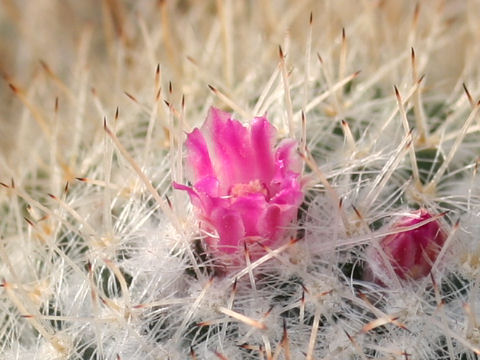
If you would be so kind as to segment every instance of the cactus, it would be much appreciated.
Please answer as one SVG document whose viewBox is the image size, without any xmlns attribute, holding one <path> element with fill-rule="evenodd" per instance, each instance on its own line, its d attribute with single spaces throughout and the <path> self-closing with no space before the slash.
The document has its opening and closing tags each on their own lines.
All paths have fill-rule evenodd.
<svg viewBox="0 0 480 360">
<path fill-rule="evenodd" d="M 0 148 L 0 359 L 473 359 L 480 353 L 479 317 L 480 220 L 480 185 L 477 173 L 480 150 L 477 55 L 479 51 L 477 18 L 480 1 L 371 2 L 325 1 L 131 1 L 125 0 L 60 2 L 51 0 L 18 1 L 0 3 L 0 68 L 4 80 L 0 90 L 1 141 Z M 283 159 L 297 159 L 286 167 L 295 186 L 294 209 L 265 231 L 254 231 L 255 240 L 235 242 L 235 261 L 224 261 L 231 252 L 214 247 L 222 221 L 206 227 L 198 208 L 187 195 L 199 178 L 190 158 L 188 134 L 202 125 L 211 107 L 233 114 L 237 128 L 250 129 L 253 119 L 268 119 L 279 141 L 271 147 L 288 152 Z M 421 246 L 414 271 L 391 242 L 402 238 L 408 247 L 434 226 L 434 248 Z M 251 171 L 222 196 L 264 195 L 269 186 L 258 180 L 254 163 Z M 225 185 L 229 172 L 214 172 Z"/>
</svg>

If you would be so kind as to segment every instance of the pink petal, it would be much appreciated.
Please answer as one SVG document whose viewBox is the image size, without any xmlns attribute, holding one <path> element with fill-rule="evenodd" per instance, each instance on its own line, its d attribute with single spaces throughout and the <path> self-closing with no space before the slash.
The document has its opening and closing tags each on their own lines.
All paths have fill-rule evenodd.
<svg viewBox="0 0 480 360">
<path fill-rule="evenodd" d="M 231 254 L 236 252 L 239 250 L 241 241 L 245 235 L 245 231 L 240 214 L 237 212 L 229 209 L 221 208 L 216 208 L 213 212 L 211 217 L 212 223 L 214 226 L 220 239 L 215 239 L 211 238 L 207 239 L 210 245 L 216 249 L 224 253 Z"/>
<path fill-rule="evenodd" d="M 279 236 L 284 230 L 280 228 L 285 225 L 286 220 L 283 215 L 280 206 L 276 205 L 270 205 L 264 215 L 259 221 L 260 233 L 265 240 L 262 242 L 266 245 L 269 245 L 275 242 Z"/>
<path fill-rule="evenodd" d="M 400 234 L 396 234 L 388 237 L 382 242 L 382 246 L 388 257 L 392 260 L 392 265 L 396 271 L 396 272 L 400 274 L 406 271 L 414 265 L 418 256 L 418 244 L 415 244 L 415 240 L 407 234 L 403 234 L 399 237 Z"/>
<path fill-rule="evenodd" d="M 258 117 L 254 119 L 251 129 L 251 143 L 254 153 L 256 167 L 258 178 L 261 182 L 266 183 L 270 182 L 274 174 L 275 165 L 273 151 L 272 151 L 276 133 L 275 129 L 268 121 L 265 117 Z"/>
<path fill-rule="evenodd" d="M 173 181 L 173 185 L 174 189 L 186 191 L 190 198 L 190 200 L 195 207 L 203 208 L 202 200 L 195 190 L 190 187 L 174 182 Z"/>
<path fill-rule="evenodd" d="M 243 196 L 235 200 L 235 201 L 230 208 L 240 214 L 245 230 L 245 236 L 254 236 L 259 234 L 258 223 L 266 208 L 267 204 L 265 198 L 262 194 L 248 194 L 250 195 Z"/>
<path fill-rule="evenodd" d="M 303 193 L 302 193 L 300 185 L 297 180 L 298 175 L 291 175 L 287 178 L 283 179 L 282 183 L 272 186 L 272 188 L 278 187 L 278 189 L 275 189 L 276 192 L 274 196 L 270 199 L 270 203 L 281 204 L 285 204 L 299 206 L 303 198 Z"/>
<path fill-rule="evenodd" d="M 202 219 L 208 219 L 212 210 L 216 207 L 220 206 L 225 200 L 211 196 L 201 191 L 184 185 L 173 182 L 173 187 L 178 190 L 182 190 L 187 192 L 189 196 L 192 203 L 197 210 L 199 214 Z M 205 179 L 210 179 L 209 177 Z"/>
<path fill-rule="evenodd" d="M 194 187 L 197 191 L 205 194 L 209 196 L 210 197 L 215 197 L 219 196 L 219 182 L 217 178 L 212 176 L 206 176 L 201 179 L 195 183 Z"/>
<path fill-rule="evenodd" d="M 279 145 L 275 154 L 276 162 L 281 169 L 292 171 L 296 173 L 300 173 L 302 169 L 302 161 L 296 150 L 298 145 L 296 141 L 291 139 L 284 139 Z M 284 172 L 281 173 L 284 174 Z"/>
<path fill-rule="evenodd" d="M 207 139 L 213 160 L 215 170 L 217 177 L 222 179 L 221 184 L 221 190 L 223 194 L 229 187 L 236 183 L 246 183 L 251 179 L 252 153 L 248 129 L 239 122 L 235 120 L 230 119 L 230 114 L 226 113 L 212 107 L 202 130 Z"/>
<path fill-rule="evenodd" d="M 431 267 L 446 239 L 446 235 L 441 229 L 438 221 L 434 220 L 415 229 L 403 231 L 395 234 L 390 235 L 381 240 L 380 245 L 391 262 L 393 268 L 398 276 L 403 279 L 409 278 L 416 279 L 427 276 L 431 272 Z M 433 218 L 425 209 L 421 209 L 412 213 L 413 217 L 410 216 L 402 218 L 393 225 L 393 228 L 403 228 L 412 226 L 424 221 Z M 386 267 L 379 255 L 374 252 L 368 252 L 373 255 L 370 260 L 377 263 L 382 268 Z"/>
<path fill-rule="evenodd" d="M 210 158 L 208 148 L 206 142 L 202 134 L 199 129 L 195 129 L 187 136 L 186 145 L 188 150 L 187 161 L 187 168 L 193 170 L 193 181 L 191 182 L 196 182 L 197 180 L 206 176 L 215 176 Z"/>
</svg>

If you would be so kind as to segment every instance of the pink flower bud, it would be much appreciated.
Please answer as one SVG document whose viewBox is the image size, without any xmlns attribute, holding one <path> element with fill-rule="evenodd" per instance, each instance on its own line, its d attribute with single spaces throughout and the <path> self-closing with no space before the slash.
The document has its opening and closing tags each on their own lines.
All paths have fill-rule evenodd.
<svg viewBox="0 0 480 360">
<path fill-rule="evenodd" d="M 252 244 L 258 243 L 275 248 L 285 239 L 286 228 L 296 218 L 298 209 L 303 199 L 303 193 L 299 179 L 302 163 L 296 152 L 297 142 L 288 138 L 275 147 L 276 131 L 265 117 L 256 117 L 249 128 L 232 119 L 230 114 L 211 107 L 207 118 L 201 129 L 194 129 L 187 137 L 186 143 L 187 151 L 186 167 L 192 187 L 174 183 L 174 188 L 187 191 L 194 206 L 202 229 L 207 234 L 206 241 L 208 250 L 215 255 L 224 257 L 228 255 L 233 262 L 238 255 L 243 255 L 243 243 Z M 263 252 L 257 246 L 257 255 Z"/>
<path fill-rule="evenodd" d="M 392 226 L 392 230 L 399 232 L 387 236 L 380 241 L 379 245 L 385 254 L 397 276 L 402 279 L 412 279 L 416 280 L 428 275 L 447 237 L 437 219 L 429 221 L 432 217 L 426 209 L 421 209 L 414 212 L 409 216 L 405 216 L 401 218 Z M 388 274 L 387 267 L 384 261 L 385 258 L 381 256 L 375 247 L 371 246 L 367 251 L 367 260 L 369 268 L 375 279 L 384 279 L 386 274 Z M 413 229 L 402 229 L 411 227 L 423 222 L 427 222 Z"/>
</svg>

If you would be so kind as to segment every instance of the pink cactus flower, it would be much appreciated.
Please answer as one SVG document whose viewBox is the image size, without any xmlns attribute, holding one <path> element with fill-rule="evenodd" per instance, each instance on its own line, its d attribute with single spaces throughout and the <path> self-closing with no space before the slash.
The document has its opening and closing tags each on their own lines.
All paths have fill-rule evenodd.
<svg viewBox="0 0 480 360">
<path fill-rule="evenodd" d="M 446 233 L 442 230 L 438 220 L 432 220 L 414 229 L 402 231 L 400 229 L 411 227 L 432 218 L 432 216 L 426 209 L 421 209 L 413 212 L 410 216 L 405 216 L 401 218 L 393 225 L 392 229 L 401 231 L 387 236 L 380 241 L 380 246 L 383 250 L 397 276 L 402 279 L 412 279 L 417 280 L 426 276 L 430 273 L 432 266 L 446 240 Z M 375 248 L 371 247 L 367 252 L 367 260 L 374 277 L 378 274 L 386 272 L 386 265 L 381 256 Z M 379 278 L 383 278 L 380 274 Z"/>
<path fill-rule="evenodd" d="M 212 107 L 201 129 L 195 128 L 187 137 L 186 143 L 187 151 L 186 167 L 192 187 L 174 183 L 174 188 L 187 191 L 194 207 L 202 229 L 206 235 L 207 250 L 212 254 L 234 262 L 243 254 L 244 244 L 248 244 L 254 256 L 262 255 L 261 247 L 249 245 L 258 243 L 275 248 L 285 240 L 286 229 L 296 216 L 303 197 L 300 179 L 302 163 L 296 151 L 297 144 L 295 140 L 288 139 L 281 142 L 275 148 L 276 130 L 265 117 L 256 117 L 250 127 L 245 127 L 238 121 L 232 119 L 230 114 Z"/>
</svg>

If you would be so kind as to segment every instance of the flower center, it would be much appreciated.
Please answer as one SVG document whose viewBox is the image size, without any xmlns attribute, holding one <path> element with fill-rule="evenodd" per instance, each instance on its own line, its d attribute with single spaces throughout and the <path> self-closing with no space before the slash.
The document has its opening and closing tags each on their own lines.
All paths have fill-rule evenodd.
<svg viewBox="0 0 480 360">
<path fill-rule="evenodd" d="M 263 184 L 257 179 L 258 180 L 253 180 L 246 184 L 238 183 L 240 184 L 235 184 L 231 187 L 230 194 L 231 195 L 235 198 L 236 198 L 251 194 L 255 194 L 259 193 L 264 195 L 266 198 L 268 194 L 268 191 L 265 185 Z"/>
</svg>

